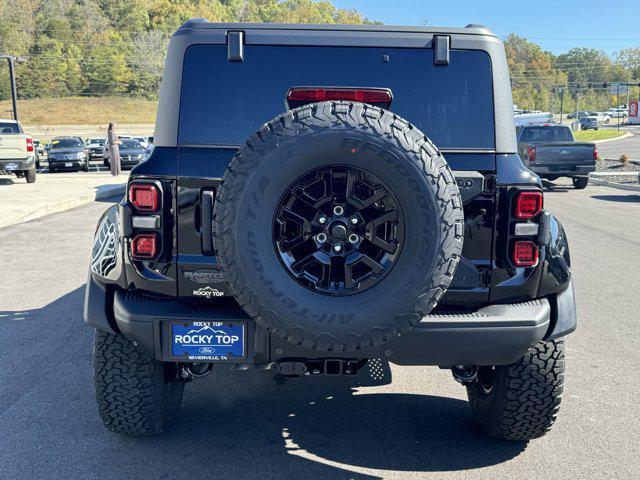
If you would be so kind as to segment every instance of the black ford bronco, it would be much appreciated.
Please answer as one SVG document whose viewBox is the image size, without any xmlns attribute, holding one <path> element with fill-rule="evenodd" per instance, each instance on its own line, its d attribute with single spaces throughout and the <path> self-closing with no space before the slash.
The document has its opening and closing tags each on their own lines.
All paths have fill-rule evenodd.
<svg viewBox="0 0 640 480">
<path fill-rule="evenodd" d="M 97 401 L 104 425 L 120 433 L 142 435 L 161 433 L 179 408 L 185 383 L 223 366 L 241 370 L 255 368 L 286 376 L 354 375 L 368 362 L 384 360 L 400 365 L 431 365 L 449 369 L 467 390 L 473 415 L 488 435 L 506 440 L 526 440 L 543 435 L 555 421 L 563 387 L 563 336 L 576 329 L 576 315 L 567 242 L 561 223 L 544 209 L 540 179 L 524 167 L 518 155 L 507 64 L 502 42 L 482 25 L 456 29 L 423 27 L 219 24 L 198 19 L 186 22 L 170 40 L 159 102 L 153 154 L 131 171 L 126 198 L 103 214 L 97 227 L 86 291 L 84 317 L 95 330 L 94 366 Z"/>
</svg>

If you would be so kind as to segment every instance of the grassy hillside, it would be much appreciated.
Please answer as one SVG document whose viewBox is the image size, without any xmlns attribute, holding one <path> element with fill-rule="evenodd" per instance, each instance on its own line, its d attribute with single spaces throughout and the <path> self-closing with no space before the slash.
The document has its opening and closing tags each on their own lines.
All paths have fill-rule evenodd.
<svg viewBox="0 0 640 480">
<path fill-rule="evenodd" d="M 157 102 L 141 98 L 113 97 L 65 97 L 22 100 L 18 102 L 19 117 L 22 125 L 67 125 L 106 124 L 110 121 L 133 124 L 143 123 L 148 124 L 155 122 Z M 1 101 L 0 106 L 0 118 L 11 118 L 12 112 L 10 101 Z"/>
</svg>

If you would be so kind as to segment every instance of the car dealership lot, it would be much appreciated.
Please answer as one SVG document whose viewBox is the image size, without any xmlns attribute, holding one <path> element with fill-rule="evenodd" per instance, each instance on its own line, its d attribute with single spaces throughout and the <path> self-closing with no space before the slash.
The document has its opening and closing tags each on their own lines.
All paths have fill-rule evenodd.
<svg viewBox="0 0 640 480">
<path fill-rule="evenodd" d="M 462 387 L 454 383 L 448 371 L 419 367 L 391 367 L 392 383 L 367 379 L 364 373 L 355 379 L 316 378 L 287 380 L 281 385 L 264 372 L 219 372 L 187 386 L 179 420 L 164 436 L 145 439 L 122 437 L 104 430 L 95 411 L 91 374 L 91 331 L 82 324 L 83 288 L 96 220 L 109 203 L 99 202 L 0 230 L 0 243 L 7 254 L 0 266 L 0 439 L 0 464 L 3 478 L 185 478 L 194 477 L 315 479 L 432 478 L 634 478 L 640 469 L 637 447 L 640 425 L 637 413 L 640 382 L 633 369 L 640 361 L 640 315 L 636 279 L 640 264 L 640 195 L 591 185 L 582 191 L 559 187 L 545 194 L 546 206 L 560 217 L 570 237 L 579 311 L 579 330 L 568 339 L 566 389 L 558 422 L 550 434 L 527 445 L 488 441 L 474 426 Z M 250 376 L 251 382 L 233 382 L 237 375 Z"/>
</svg>

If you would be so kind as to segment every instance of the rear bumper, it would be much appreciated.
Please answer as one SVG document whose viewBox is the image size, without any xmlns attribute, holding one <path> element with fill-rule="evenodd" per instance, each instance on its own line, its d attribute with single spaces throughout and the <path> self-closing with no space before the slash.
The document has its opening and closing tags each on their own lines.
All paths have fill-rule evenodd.
<svg viewBox="0 0 640 480">
<path fill-rule="evenodd" d="M 0 159 L 0 172 L 8 173 L 12 173 L 15 171 L 21 171 L 28 170 L 35 167 L 35 157 L 31 156 L 33 157 L 14 159 Z"/>
<path fill-rule="evenodd" d="M 560 176 L 586 176 L 590 173 L 596 171 L 595 163 L 589 164 L 579 164 L 581 165 L 571 164 L 556 163 L 548 165 L 530 165 L 528 168 L 542 178 Z"/>
<path fill-rule="evenodd" d="M 245 323 L 248 333 L 246 358 L 232 360 L 238 364 L 266 364 L 283 360 L 319 358 L 383 358 L 399 365 L 498 365 L 512 363 L 522 356 L 530 347 L 543 339 L 555 338 L 569 333 L 576 328 L 575 303 L 572 285 L 561 293 L 550 297 L 519 303 L 488 306 L 471 312 L 459 313 L 437 312 L 426 317 L 408 333 L 394 339 L 379 347 L 349 353 L 317 352 L 292 345 L 258 326 L 239 308 L 219 308 L 214 304 L 196 304 L 177 298 L 154 298 L 117 289 L 110 291 L 89 274 L 86 291 L 84 315 L 87 324 L 98 329 L 122 334 L 162 361 L 176 361 L 170 354 L 166 325 L 172 321 L 221 321 L 227 323 Z"/>
</svg>

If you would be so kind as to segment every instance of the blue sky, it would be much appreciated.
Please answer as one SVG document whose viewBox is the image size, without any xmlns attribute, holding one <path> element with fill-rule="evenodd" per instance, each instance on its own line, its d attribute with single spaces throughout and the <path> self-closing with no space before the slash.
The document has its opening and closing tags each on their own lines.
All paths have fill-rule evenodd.
<svg viewBox="0 0 640 480">
<path fill-rule="evenodd" d="M 531 40 L 556 54 L 564 52 L 575 46 L 581 46 L 603 50 L 610 54 L 623 48 L 635 46 L 640 47 L 640 0 L 610 2 L 591 0 L 509 0 L 488 1 L 484 0 L 441 0 L 437 1 L 421 0 L 333 0 L 334 5 L 345 8 L 354 8 L 364 13 L 368 18 L 388 24 L 413 25 L 426 24 L 436 26 L 464 26 L 469 23 L 479 23 L 488 26 L 502 38 L 512 32 Z"/>
</svg>

